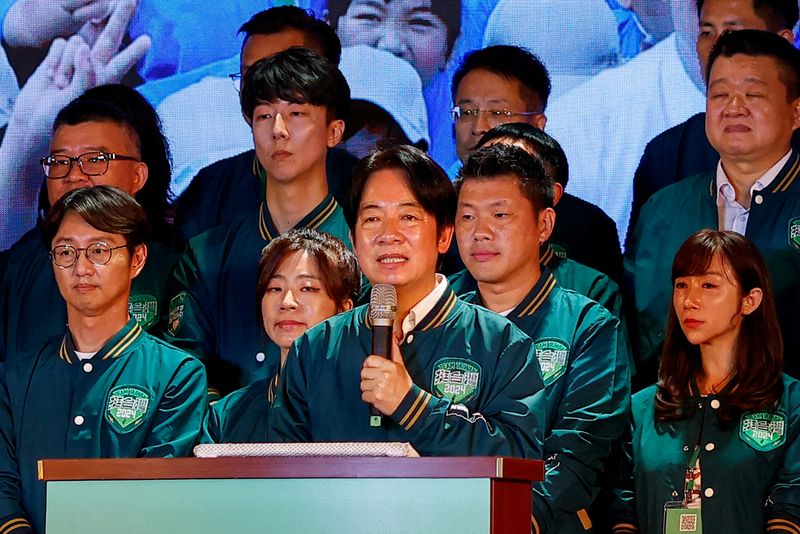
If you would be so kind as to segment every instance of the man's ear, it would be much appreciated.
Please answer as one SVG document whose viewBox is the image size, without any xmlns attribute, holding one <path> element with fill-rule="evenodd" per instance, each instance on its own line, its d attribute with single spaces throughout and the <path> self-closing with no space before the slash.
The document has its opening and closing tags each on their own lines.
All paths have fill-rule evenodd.
<svg viewBox="0 0 800 534">
<path fill-rule="evenodd" d="M 354 305 L 353 301 L 352 299 L 348 299 L 340 306 L 340 311 L 348 311 L 352 309 Z"/>
<path fill-rule="evenodd" d="M 130 269 L 130 278 L 131 280 L 137 277 L 143 269 L 146 262 L 148 252 L 146 244 L 141 244 L 136 246 L 131 254 Z"/>
<path fill-rule="evenodd" d="M 437 241 L 437 250 L 439 254 L 444 254 L 448 252 L 453 237 L 454 231 L 454 226 L 450 225 L 446 225 L 440 230 Z"/>
<path fill-rule="evenodd" d="M 539 243 L 540 245 L 549 240 L 554 228 L 556 216 L 555 211 L 551 208 L 545 208 L 538 214 L 539 232 Z"/>
<path fill-rule="evenodd" d="M 777 34 L 785 39 L 789 42 L 794 45 L 794 35 L 792 30 L 788 29 L 780 30 Z"/>
<path fill-rule="evenodd" d="M 344 133 L 345 127 L 345 121 L 337 119 L 330 122 L 328 126 L 328 133 L 327 144 L 328 148 L 332 148 L 341 142 Z"/>
<path fill-rule="evenodd" d="M 798 98 L 793 101 L 793 106 L 792 110 L 793 116 L 793 130 L 800 128 L 800 98 Z"/>
<path fill-rule="evenodd" d="M 545 129 L 547 121 L 546 115 L 542 113 L 538 115 L 533 116 L 533 126 L 541 130 Z"/>
<path fill-rule="evenodd" d="M 553 182 L 553 190 L 554 194 L 553 205 L 556 206 L 562 197 L 564 193 L 564 186 L 557 182 Z"/>
<path fill-rule="evenodd" d="M 137 162 L 134 171 L 135 174 L 134 179 L 132 196 L 134 196 L 144 187 L 149 176 L 149 170 L 147 164 L 143 162 Z"/>
</svg>

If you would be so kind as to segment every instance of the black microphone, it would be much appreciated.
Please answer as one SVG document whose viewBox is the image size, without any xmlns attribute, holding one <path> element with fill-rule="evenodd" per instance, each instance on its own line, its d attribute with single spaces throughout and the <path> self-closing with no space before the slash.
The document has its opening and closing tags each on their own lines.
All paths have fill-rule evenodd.
<svg viewBox="0 0 800 534">
<path fill-rule="evenodd" d="M 377 284 L 372 287 L 369 306 L 369 316 L 372 331 L 371 348 L 371 353 L 386 358 L 391 358 L 393 327 L 396 316 L 397 304 L 397 299 L 395 287 L 388 284 Z M 382 413 L 372 405 L 370 405 L 370 427 L 380 427 L 382 423 Z"/>
</svg>

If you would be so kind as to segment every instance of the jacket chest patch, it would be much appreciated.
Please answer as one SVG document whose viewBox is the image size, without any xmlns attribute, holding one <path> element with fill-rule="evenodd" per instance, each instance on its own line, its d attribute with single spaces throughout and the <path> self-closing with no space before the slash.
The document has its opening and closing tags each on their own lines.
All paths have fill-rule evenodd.
<svg viewBox="0 0 800 534">
<path fill-rule="evenodd" d="M 742 415 L 740 422 L 739 435 L 740 439 L 755 450 L 762 452 L 767 452 L 782 446 L 786 439 L 786 418 L 782 413 L 766 412 L 749 412 Z"/>
<path fill-rule="evenodd" d="M 131 294 L 129 298 L 128 307 L 129 314 L 134 317 L 140 326 L 145 329 L 151 326 L 157 321 L 159 314 L 158 300 L 154 296 L 146 294 L 136 295 Z"/>
<path fill-rule="evenodd" d="M 791 247 L 800 253 L 800 217 L 796 217 L 791 219 L 788 226 L 788 241 Z"/>
<path fill-rule="evenodd" d="M 464 404 L 475 398 L 479 391 L 481 379 L 481 369 L 479 365 L 471 360 L 458 358 L 444 358 L 437 361 L 433 366 L 432 391 L 437 397 L 450 399 L 453 404 Z"/>
<path fill-rule="evenodd" d="M 545 338 L 535 341 L 534 346 L 537 359 L 539 363 L 544 384 L 548 386 L 563 375 L 566 371 L 569 353 L 569 346 L 567 342 L 563 340 L 555 338 Z"/>
<path fill-rule="evenodd" d="M 113 388 L 109 394 L 105 411 L 105 419 L 117 433 L 128 433 L 139 427 L 144 420 L 152 401 L 152 395 L 146 390 L 137 386 L 126 385 Z"/>
</svg>

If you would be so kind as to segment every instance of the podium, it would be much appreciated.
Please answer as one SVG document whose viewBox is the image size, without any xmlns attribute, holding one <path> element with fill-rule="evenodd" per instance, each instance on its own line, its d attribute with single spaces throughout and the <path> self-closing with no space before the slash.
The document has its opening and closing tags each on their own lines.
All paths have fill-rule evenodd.
<svg viewBox="0 0 800 534">
<path fill-rule="evenodd" d="M 125 532 L 146 533 L 321 533 L 344 532 L 356 534 L 396 533 L 530 533 L 531 483 L 544 479 L 543 462 L 499 457 L 402 458 L 338 457 L 253 458 L 225 458 L 40 460 L 38 477 L 47 484 L 46 526 L 48 534 Z"/>
</svg>

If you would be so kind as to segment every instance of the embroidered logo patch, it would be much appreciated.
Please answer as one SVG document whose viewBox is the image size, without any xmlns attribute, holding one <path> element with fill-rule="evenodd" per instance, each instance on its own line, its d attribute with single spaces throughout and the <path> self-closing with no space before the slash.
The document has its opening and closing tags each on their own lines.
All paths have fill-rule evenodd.
<svg viewBox="0 0 800 534">
<path fill-rule="evenodd" d="M 786 418 L 782 413 L 764 412 L 749 412 L 742 415 L 740 423 L 739 437 L 747 444 L 754 449 L 763 452 L 767 452 L 775 449 L 781 446 L 786 440 Z"/>
<path fill-rule="evenodd" d="M 105 419 L 117 433 L 128 433 L 138 427 L 144 420 L 151 402 L 151 396 L 149 392 L 137 386 L 120 386 L 113 389 L 109 394 L 105 414 Z"/>
<path fill-rule="evenodd" d="M 155 296 L 147 294 L 133 295 L 132 293 L 129 298 L 128 308 L 130 316 L 134 317 L 140 326 L 145 329 L 153 325 L 158 319 L 159 308 L 158 301 Z"/>
<path fill-rule="evenodd" d="M 800 217 L 796 217 L 789 221 L 788 236 L 789 243 L 796 251 L 800 251 Z"/>
<path fill-rule="evenodd" d="M 455 404 L 464 404 L 475 398 L 479 392 L 481 370 L 480 366 L 471 360 L 456 358 L 444 358 L 437 361 L 433 366 L 432 391 L 437 397 L 450 399 Z"/>
<path fill-rule="evenodd" d="M 184 316 L 186 306 L 187 296 L 186 292 L 180 292 L 170 300 L 169 307 L 169 313 L 167 329 L 171 335 L 176 335 L 181 326 L 183 316 Z"/>
<path fill-rule="evenodd" d="M 564 340 L 553 338 L 544 338 L 534 342 L 535 352 L 540 365 L 542 376 L 545 386 L 549 385 L 562 376 L 566 370 L 569 352 L 569 346 Z"/>
<path fill-rule="evenodd" d="M 551 243 L 550 242 L 550 247 L 556 257 L 563 259 L 567 259 L 567 253 L 566 249 L 562 246 L 557 244 Z"/>
</svg>

